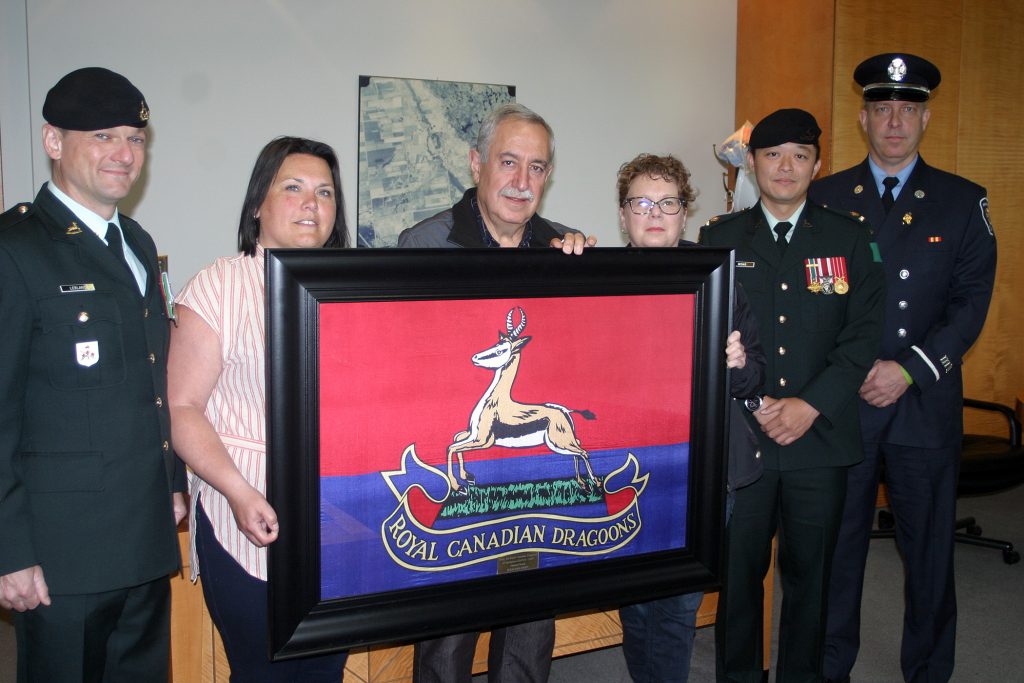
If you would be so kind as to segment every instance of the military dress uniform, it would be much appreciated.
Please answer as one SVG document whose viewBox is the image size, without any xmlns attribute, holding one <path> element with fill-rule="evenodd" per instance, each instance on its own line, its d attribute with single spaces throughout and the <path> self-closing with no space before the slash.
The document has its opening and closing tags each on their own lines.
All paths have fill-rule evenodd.
<svg viewBox="0 0 1024 683">
<path fill-rule="evenodd" d="M 0 575 L 40 564 L 54 604 L 14 614 L 18 633 L 19 676 L 31 662 L 33 680 L 63 681 L 113 665 L 103 659 L 117 654 L 115 649 L 85 647 L 77 661 L 36 641 L 41 632 L 51 644 L 65 636 L 71 649 L 82 646 L 80 629 L 67 614 L 82 598 L 102 600 L 120 591 L 153 585 L 141 598 L 154 603 L 138 612 L 165 619 L 169 605 L 168 578 L 180 565 L 171 490 L 183 490 L 183 472 L 171 448 L 169 414 L 166 399 L 166 355 L 169 340 L 168 319 L 163 305 L 154 242 L 132 219 L 119 217 L 126 243 L 147 268 L 147 288 L 143 296 L 132 273 L 101 240 L 44 186 L 33 204 L 21 204 L 0 216 L 0 320 L 4 326 L 4 341 L 0 348 L 0 553 Z M 138 681 L 152 680 L 153 671 L 167 670 L 167 639 L 152 643 L 153 665 L 129 673 Z M 112 623 L 122 615 L 103 613 Z M 159 628 L 168 636 L 169 624 Z"/>
<path fill-rule="evenodd" d="M 773 535 L 780 530 L 779 568 L 784 594 L 779 639 L 778 680 L 820 681 L 827 579 L 845 491 L 845 468 L 862 458 L 856 394 L 878 351 L 885 283 L 872 251 L 868 229 L 850 215 L 822 208 L 807 200 L 784 252 L 775 243 L 761 204 L 739 213 L 714 218 L 701 230 L 701 244 L 736 249 L 736 278 L 747 292 L 767 358 L 765 393 L 775 398 L 799 397 L 821 412 L 809 430 L 791 445 L 778 446 L 751 417 L 763 453 L 764 475 L 759 481 L 736 492 L 735 508 L 728 532 L 725 585 L 720 598 L 716 632 L 719 681 L 762 681 L 762 579 L 768 569 Z"/>
<path fill-rule="evenodd" d="M 906 607 L 901 660 L 906 680 L 948 680 L 953 668 L 956 610 L 953 573 L 953 550 L 956 484 L 962 434 L 962 358 L 981 331 L 992 292 L 996 259 L 996 248 L 985 189 L 958 176 L 930 167 L 920 157 L 887 214 L 867 161 L 811 184 L 810 196 L 820 203 L 860 213 L 874 228 L 887 282 L 884 331 L 879 359 L 897 361 L 914 381 L 894 405 L 879 409 L 859 400 L 865 447 L 865 462 L 851 469 L 841 537 L 835 555 L 830 599 L 825 671 L 828 676 L 841 681 L 853 667 L 859 645 L 861 594 L 881 461 L 896 522 L 897 538 L 906 566 Z"/>
</svg>

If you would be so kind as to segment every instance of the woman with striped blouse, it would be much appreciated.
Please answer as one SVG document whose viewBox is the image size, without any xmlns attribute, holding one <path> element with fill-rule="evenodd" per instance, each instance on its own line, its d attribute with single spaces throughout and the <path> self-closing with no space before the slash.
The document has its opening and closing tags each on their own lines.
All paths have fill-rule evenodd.
<svg viewBox="0 0 1024 683">
<path fill-rule="evenodd" d="M 238 227 L 239 256 L 221 258 L 197 274 L 176 297 L 178 324 L 173 331 L 169 361 L 169 394 L 175 450 L 190 467 L 192 554 L 192 579 L 200 573 L 207 607 L 223 639 L 233 681 L 341 681 L 346 654 L 271 663 L 267 655 L 267 546 L 278 538 L 277 515 L 265 498 L 266 458 L 264 296 L 264 248 L 346 246 L 347 239 L 337 155 L 326 143 L 284 136 L 263 147 L 252 172 Z"/>
</svg>

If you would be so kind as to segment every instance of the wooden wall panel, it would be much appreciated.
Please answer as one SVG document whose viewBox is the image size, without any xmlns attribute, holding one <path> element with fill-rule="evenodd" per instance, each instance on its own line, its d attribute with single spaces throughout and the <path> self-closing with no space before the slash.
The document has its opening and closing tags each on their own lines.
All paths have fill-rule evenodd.
<svg viewBox="0 0 1024 683">
<path fill-rule="evenodd" d="M 779 108 L 794 107 L 805 109 L 814 115 L 823 131 L 831 128 L 832 56 L 834 15 L 832 3 L 819 0 L 777 0 L 771 3 L 760 0 L 738 0 L 736 124 L 737 129 L 746 119 L 755 124 L 766 115 Z M 830 156 L 828 137 L 822 135 L 822 175 L 827 167 Z"/>
<path fill-rule="evenodd" d="M 957 172 L 985 186 L 990 200 L 990 211 L 998 242 L 998 261 L 996 285 L 987 321 L 981 337 L 969 354 L 965 366 L 965 391 L 971 396 L 996 400 L 1013 407 L 1017 396 L 1024 397 L 1024 363 L 1018 347 L 1024 335 L 1024 318 L 1019 301 L 1024 288 L 1024 267 L 1020 261 L 1024 250 L 1024 196 L 1020 189 L 1024 183 L 1024 136 L 1019 123 L 1024 117 L 1024 101 L 1020 95 L 1024 86 L 1024 5 L 1014 0 L 964 1 L 962 64 Z M 967 415 L 974 424 L 982 421 L 977 416 Z M 999 429 L 1001 422 L 996 419 L 990 429 Z"/>
<path fill-rule="evenodd" d="M 908 0 L 898 3 L 875 0 L 836 0 L 833 112 L 833 172 L 847 168 L 863 160 L 867 153 L 867 140 L 860 126 L 858 116 L 862 103 L 862 89 L 853 81 L 853 70 L 866 58 L 884 52 L 906 51 L 929 59 L 940 69 L 942 79 L 929 104 L 933 115 L 921 147 L 921 154 L 931 165 L 948 170 L 955 169 L 960 76 L 961 28 L 961 0 Z"/>
</svg>

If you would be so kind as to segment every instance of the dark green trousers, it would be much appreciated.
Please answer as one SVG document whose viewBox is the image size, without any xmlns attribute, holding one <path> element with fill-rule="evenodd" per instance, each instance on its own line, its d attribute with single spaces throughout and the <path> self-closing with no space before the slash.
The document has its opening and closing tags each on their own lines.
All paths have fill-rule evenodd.
<svg viewBox="0 0 1024 683">
<path fill-rule="evenodd" d="M 735 507 L 727 532 L 725 584 L 720 595 L 716 623 L 716 665 L 718 682 L 761 683 L 763 679 L 763 580 L 770 563 L 772 538 L 778 530 L 779 546 L 777 570 L 782 588 L 782 602 L 776 680 L 780 683 L 817 683 L 822 680 L 823 648 L 830 567 L 845 499 L 847 467 L 823 467 L 788 471 L 766 470 L 760 480 L 736 492 Z"/>
</svg>

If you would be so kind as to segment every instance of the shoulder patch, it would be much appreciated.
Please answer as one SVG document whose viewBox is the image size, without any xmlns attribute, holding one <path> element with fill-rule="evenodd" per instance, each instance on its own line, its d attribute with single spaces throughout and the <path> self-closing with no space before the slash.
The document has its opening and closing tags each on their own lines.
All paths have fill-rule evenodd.
<svg viewBox="0 0 1024 683">
<path fill-rule="evenodd" d="M 983 196 L 979 202 L 979 206 L 984 223 L 990 235 L 994 237 L 994 231 L 991 222 L 989 212 L 989 204 L 987 196 Z"/>
</svg>

